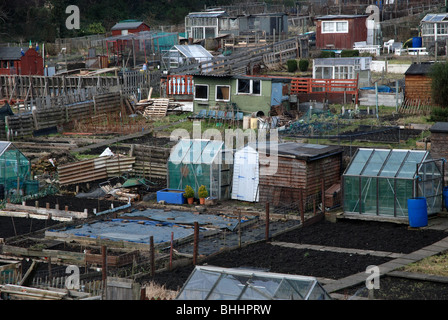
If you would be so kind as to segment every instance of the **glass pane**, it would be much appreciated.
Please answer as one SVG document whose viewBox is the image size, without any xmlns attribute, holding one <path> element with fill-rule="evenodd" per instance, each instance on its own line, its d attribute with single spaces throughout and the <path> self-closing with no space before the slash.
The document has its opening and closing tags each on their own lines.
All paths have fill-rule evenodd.
<svg viewBox="0 0 448 320">
<path fill-rule="evenodd" d="M 380 178 L 378 181 L 379 187 L 378 191 L 379 195 L 378 194 L 379 200 L 378 204 L 379 206 L 379 214 L 381 215 L 394 216 L 394 198 L 395 192 L 394 179 Z"/>
<path fill-rule="evenodd" d="M 355 176 L 356 177 L 348 176 L 344 176 L 344 211 L 347 212 L 359 212 L 359 206 L 358 208 L 359 198 L 359 177 Z"/>
<path fill-rule="evenodd" d="M 409 151 L 403 150 L 404 151 L 398 150 L 393 150 L 391 155 L 390 156 L 381 172 L 380 176 L 385 177 L 394 177 L 398 171 L 406 156 L 408 152 Z"/>
<path fill-rule="evenodd" d="M 425 151 L 411 151 L 405 161 L 397 176 L 399 177 L 406 178 L 413 178 L 416 172 L 417 168 L 417 164 L 421 163 L 423 160 L 427 152 Z"/>
<path fill-rule="evenodd" d="M 363 172 L 362 173 L 363 176 L 376 176 L 379 172 L 388 156 L 390 152 L 389 150 L 374 150 L 374 152 L 372 156 L 368 162 Z"/>
<path fill-rule="evenodd" d="M 253 88 L 252 93 L 255 94 L 260 94 L 261 92 L 261 81 L 259 80 L 253 80 Z"/>
<path fill-rule="evenodd" d="M 361 196 L 361 213 L 372 214 L 377 215 L 377 178 L 366 178 L 362 177 L 361 180 L 361 189 L 362 187 Z"/>
<path fill-rule="evenodd" d="M 356 155 L 346 172 L 347 175 L 359 175 L 364 167 L 371 154 L 373 150 L 369 149 L 359 149 Z"/>
</svg>

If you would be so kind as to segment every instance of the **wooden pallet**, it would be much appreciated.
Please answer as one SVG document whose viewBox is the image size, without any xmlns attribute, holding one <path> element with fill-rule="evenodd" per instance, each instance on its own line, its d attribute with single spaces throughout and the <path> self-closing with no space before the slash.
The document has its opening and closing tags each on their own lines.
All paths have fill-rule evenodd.
<svg viewBox="0 0 448 320">
<path fill-rule="evenodd" d="M 165 117 L 167 113 L 169 103 L 169 99 L 166 99 L 163 98 L 159 99 L 154 99 L 151 105 L 146 106 L 144 111 L 143 114 L 146 118 Z"/>
</svg>

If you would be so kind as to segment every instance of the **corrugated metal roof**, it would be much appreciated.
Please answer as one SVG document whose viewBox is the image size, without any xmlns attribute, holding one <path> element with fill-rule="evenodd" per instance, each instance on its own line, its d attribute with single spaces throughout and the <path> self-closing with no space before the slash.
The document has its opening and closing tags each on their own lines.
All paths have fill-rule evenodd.
<svg viewBox="0 0 448 320">
<path fill-rule="evenodd" d="M 17 47 L 0 47 L 0 59 L 3 60 L 20 60 L 22 56 L 21 53 L 21 49 L 23 48 Z M 24 48 L 23 50 L 25 53 L 28 49 L 29 48 Z"/>
</svg>

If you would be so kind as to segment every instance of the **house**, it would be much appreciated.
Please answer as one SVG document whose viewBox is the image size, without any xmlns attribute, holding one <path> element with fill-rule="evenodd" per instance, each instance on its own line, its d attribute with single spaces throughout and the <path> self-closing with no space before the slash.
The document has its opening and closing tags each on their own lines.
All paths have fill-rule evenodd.
<svg viewBox="0 0 448 320">
<path fill-rule="evenodd" d="M 11 75 L 44 75 L 44 70 L 43 59 L 41 55 L 33 48 L 23 49 L 19 47 L 0 47 L 0 74 Z"/>
<path fill-rule="evenodd" d="M 193 12 L 188 14 L 185 18 L 185 28 L 186 38 L 190 38 L 194 40 L 200 39 L 215 38 L 220 35 L 222 30 L 227 30 L 226 34 L 231 30 L 239 30 L 235 23 L 236 19 L 234 18 L 231 19 L 225 11 L 221 10 L 209 10 L 211 11 L 197 12 Z"/>
<path fill-rule="evenodd" d="M 194 83 L 194 112 L 198 112 L 202 109 L 213 110 L 222 110 L 231 105 L 235 107 L 240 111 L 246 114 L 250 114 L 254 113 L 262 115 L 268 115 L 272 106 L 274 106 L 289 102 L 289 85 L 292 79 L 288 77 L 251 76 L 209 75 L 193 75 Z"/>
<path fill-rule="evenodd" d="M 212 60 L 213 56 L 210 52 L 200 45 L 174 45 L 163 57 L 163 61 L 167 69 L 173 69 L 181 67 L 186 65 L 198 63 L 206 61 Z"/>
<path fill-rule="evenodd" d="M 354 79 L 358 78 L 358 85 L 361 87 L 370 85 L 370 65 L 372 61 L 372 57 L 345 57 L 341 58 L 318 58 L 314 59 L 313 68 L 313 79 Z"/>
<path fill-rule="evenodd" d="M 144 31 L 150 31 L 150 27 L 145 23 L 141 21 L 133 20 L 124 20 L 117 23 L 111 28 L 112 36 L 122 35 L 126 35 L 132 33 L 136 33 Z"/>
<path fill-rule="evenodd" d="M 287 142 L 277 144 L 277 169 L 272 173 L 272 155 L 266 145 L 265 149 L 258 147 L 259 159 L 259 168 L 260 172 L 258 189 L 259 189 L 259 202 L 268 202 L 275 206 L 297 204 L 303 198 L 306 204 L 311 207 L 313 200 L 320 204 L 322 187 L 326 190 L 335 184 L 340 182 L 342 170 L 342 157 L 343 149 L 338 146 L 332 146 L 302 143 Z"/>
<path fill-rule="evenodd" d="M 319 16 L 315 18 L 316 24 L 316 48 L 321 49 L 353 49 L 356 42 L 362 42 L 367 41 L 368 36 L 368 32 L 366 23 L 367 19 L 367 15 L 326 15 L 324 16 Z"/>
<path fill-rule="evenodd" d="M 422 46 L 428 49 L 433 48 L 437 40 L 440 49 L 444 48 L 446 41 L 448 37 L 448 13 L 438 13 L 436 14 L 428 14 L 421 20 L 420 25 L 422 40 Z"/>
<path fill-rule="evenodd" d="M 432 81 L 429 75 L 433 63 L 429 62 L 425 63 L 414 63 L 409 67 L 405 73 L 405 90 L 404 99 L 411 101 L 419 101 L 423 105 L 431 105 L 432 98 L 431 95 L 431 85 Z"/>
</svg>

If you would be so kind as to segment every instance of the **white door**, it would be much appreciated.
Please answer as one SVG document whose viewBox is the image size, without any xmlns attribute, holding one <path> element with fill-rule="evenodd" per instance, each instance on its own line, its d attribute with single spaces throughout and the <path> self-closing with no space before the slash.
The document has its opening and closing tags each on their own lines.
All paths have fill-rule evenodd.
<svg viewBox="0 0 448 320">
<path fill-rule="evenodd" d="M 258 201 L 259 193 L 258 191 L 259 175 L 258 153 L 251 147 L 246 147 L 235 153 L 233 178 L 232 195 L 232 199 L 244 201 L 254 202 Z"/>
</svg>

